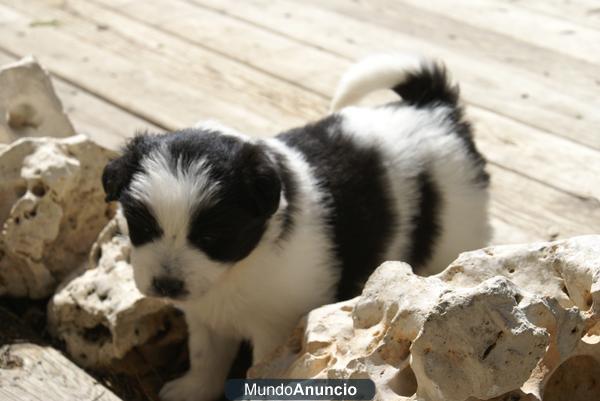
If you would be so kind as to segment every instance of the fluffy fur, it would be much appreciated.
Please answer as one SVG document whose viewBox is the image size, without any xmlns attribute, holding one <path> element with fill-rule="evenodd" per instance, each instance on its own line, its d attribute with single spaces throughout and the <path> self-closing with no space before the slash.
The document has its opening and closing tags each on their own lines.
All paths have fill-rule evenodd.
<svg viewBox="0 0 600 401">
<path fill-rule="evenodd" d="M 170 134 L 138 136 L 130 142 L 119 159 L 112 161 L 105 169 L 103 180 L 108 199 L 121 201 L 133 243 L 132 260 L 136 284 L 145 295 L 170 297 L 184 310 L 190 331 L 190 371 L 183 377 L 167 384 L 160 393 L 164 401 L 211 400 L 221 393 L 226 375 L 242 338 L 252 341 L 254 363 L 263 359 L 282 343 L 302 315 L 319 305 L 355 296 L 373 269 L 386 260 L 407 260 L 418 273 L 429 274 L 440 271 L 462 251 L 484 246 L 489 236 L 487 218 L 488 180 L 483 159 L 475 148 L 469 124 L 464 121 L 458 98 L 458 89 L 450 84 L 443 66 L 416 57 L 375 57 L 353 66 L 342 80 L 333 103 L 334 109 L 353 103 L 376 89 L 392 89 L 402 97 L 400 101 L 374 108 L 347 107 L 323 119 L 266 140 L 252 139 L 213 122 Z"/>
</svg>

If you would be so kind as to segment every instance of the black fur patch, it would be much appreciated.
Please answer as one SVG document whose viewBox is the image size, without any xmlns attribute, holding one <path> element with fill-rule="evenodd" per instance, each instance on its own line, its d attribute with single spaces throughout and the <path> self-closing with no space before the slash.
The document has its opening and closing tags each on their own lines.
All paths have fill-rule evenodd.
<svg viewBox="0 0 600 401">
<path fill-rule="evenodd" d="M 464 112 L 461 106 L 456 106 L 451 115 L 455 126 L 454 131 L 462 140 L 469 156 L 472 160 L 477 170 L 477 174 L 475 180 L 475 184 L 479 185 L 482 188 L 486 188 L 489 186 L 490 178 L 486 170 L 486 160 L 477 149 L 473 138 L 473 134 L 471 124 L 464 119 Z"/>
<path fill-rule="evenodd" d="M 458 86 L 451 83 L 445 67 L 441 64 L 426 64 L 418 71 L 410 74 L 402 84 L 395 86 L 392 90 L 398 94 L 403 100 L 402 104 L 408 104 L 418 108 L 428 107 L 434 108 L 443 104 L 452 108 L 450 116 L 455 127 L 454 132 L 463 140 L 464 144 L 478 171 L 476 183 L 486 188 L 489 183 L 489 176 L 485 169 L 486 161 L 478 151 L 474 142 L 471 126 L 464 118 L 464 111 L 458 102 L 460 91 Z"/>
<path fill-rule="evenodd" d="M 152 212 L 144 203 L 126 193 L 121 196 L 120 201 L 122 205 L 124 214 L 128 224 L 129 235 L 132 245 L 136 246 L 140 246 L 159 238 L 163 235 L 163 231 L 157 222 Z"/>
<path fill-rule="evenodd" d="M 162 234 L 151 210 L 152 205 L 145 205 L 128 193 L 128 187 L 134 174 L 143 170 L 140 164 L 143 158 L 154 151 L 165 152 L 172 171 L 176 173 L 178 168 L 185 170 L 200 159 L 205 159 L 210 170 L 210 178 L 219 183 L 219 189 L 215 196 L 216 203 L 207 208 L 201 206 L 192 214 L 188 235 L 189 242 L 203 251 L 212 259 L 223 262 L 234 262 L 246 257 L 255 247 L 265 231 L 267 219 L 278 209 L 282 184 L 276 165 L 268 156 L 264 148 L 256 144 L 246 142 L 239 138 L 204 129 L 187 129 L 172 133 L 157 135 L 142 135 L 135 138 L 127 145 L 121 158 L 111 162 L 111 167 L 106 167 L 104 181 L 108 196 L 121 201 L 130 229 L 133 244 L 137 246 L 157 238 Z"/>
<path fill-rule="evenodd" d="M 332 115 L 318 122 L 280 134 L 278 138 L 289 146 L 298 150 L 303 154 L 310 165 L 314 167 L 314 172 L 324 191 L 331 196 L 332 205 L 329 209 L 328 219 L 333 230 L 333 240 L 338 259 L 341 263 L 341 278 L 338 284 L 337 299 L 348 299 L 358 294 L 364 282 L 376 267 L 382 262 L 383 254 L 394 230 L 396 219 L 388 189 L 389 185 L 380 154 L 375 148 L 361 146 L 342 134 L 339 115 Z"/>
<path fill-rule="evenodd" d="M 141 171 L 141 160 L 156 147 L 158 143 L 157 136 L 145 134 L 138 134 L 127 143 L 122 152 L 122 156 L 116 159 L 110 161 L 104 169 L 102 177 L 102 181 L 106 196 L 106 201 L 117 201 L 128 186 L 132 179 L 133 175 Z"/>
<path fill-rule="evenodd" d="M 451 105 L 456 105 L 459 97 L 459 90 L 457 86 L 451 84 L 448 78 L 446 70 L 444 66 L 440 64 L 425 64 L 416 72 L 409 74 L 403 83 L 392 89 L 407 103 L 416 107 L 422 107 L 434 104 L 445 103 Z"/>
<path fill-rule="evenodd" d="M 215 205 L 205 209 L 201 209 L 195 213 L 192 219 L 188 236 L 188 241 L 206 254 L 213 260 L 226 263 L 236 262 L 244 258 L 256 247 L 266 228 L 266 218 L 255 216 L 244 208 L 225 198 Z"/>
<path fill-rule="evenodd" d="M 141 246 L 161 237 L 163 233 L 156 219 L 148 205 L 132 196 L 127 189 L 134 175 L 142 171 L 141 164 L 143 157 L 155 149 L 159 142 L 156 136 L 144 134 L 139 134 L 130 140 L 123 150 L 122 156 L 109 162 L 103 172 L 102 180 L 107 202 L 119 200 L 123 208 L 124 215 L 127 221 L 130 239 L 134 246 Z"/>
<path fill-rule="evenodd" d="M 276 167 L 261 146 L 243 141 L 242 139 L 208 130 L 188 129 L 168 135 L 163 139 L 167 144 L 174 169 L 178 163 L 185 168 L 202 158 L 206 159 L 210 170 L 210 178 L 219 183 L 219 190 L 214 196 L 216 203 L 207 208 L 202 205 L 194 213 L 189 226 L 188 241 L 208 255 L 213 260 L 229 263 L 243 259 L 255 248 L 265 231 L 267 219 L 278 209 L 281 187 L 281 181 Z"/>
<path fill-rule="evenodd" d="M 412 241 L 410 253 L 405 261 L 412 266 L 415 271 L 429 261 L 433 254 L 436 241 L 439 237 L 441 228 L 439 220 L 439 214 L 441 213 L 442 201 L 441 194 L 428 172 L 424 171 L 417 176 L 417 187 L 419 192 L 420 198 L 418 206 L 418 211 L 412 219 L 413 229 L 410 237 Z"/>
<path fill-rule="evenodd" d="M 287 158 L 283 155 L 279 153 L 273 153 L 277 164 L 282 183 L 282 191 L 287 202 L 287 206 L 283 212 L 282 221 L 282 229 L 279 240 L 284 240 L 288 238 L 292 232 L 295 224 L 295 215 L 297 211 L 297 198 L 298 186 L 294 174 L 289 170 Z"/>
</svg>

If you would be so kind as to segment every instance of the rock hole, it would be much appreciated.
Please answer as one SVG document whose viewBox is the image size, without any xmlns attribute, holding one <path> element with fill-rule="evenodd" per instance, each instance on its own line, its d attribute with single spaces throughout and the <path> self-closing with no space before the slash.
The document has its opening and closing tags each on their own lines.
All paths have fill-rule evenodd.
<svg viewBox="0 0 600 401">
<path fill-rule="evenodd" d="M 20 219 L 19 217 L 15 217 L 14 220 L 15 224 L 18 225 L 20 224 Z"/>
<path fill-rule="evenodd" d="M 93 259 L 96 266 L 99 265 L 100 260 L 102 256 L 102 246 L 96 246 L 95 248 L 95 252 L 93 256 Z"/>
<path fill-rule="evenodd" d="M 23 359 L 19 356 L 11 353 L 10 346 L 6 346 L 8 347 L 0 354 L 0 369 L 6 369 L 4 370 L 13 369 L 18 369 L 23 367 L 24 363 Z"/>
<path fill-rule="evenodd" d="M 570 294 L 568 290 L 568 289 L 564 283 L 563 282 L 562 288 L 562 292 L 565 293 L 566 296 L 570 298 Z"/>
<path fill-rule="evenodd" d="M 494 342 L 485 349 L 483 355 L 482 354 L 482 359 L 484 360 L 488 357 L 491 352 L 496 346 L 496 344 L 498 343 Z"/>
<path fill-rule="evenodd" d="M 34 218 L 37 216 L 37 207 L 34 207 L 32 210 L 24 213 L 24 217 L 27 219 Z"/>
<path fill-rule="evenodd" d="M 45 185 L 42 183 L 39 183 L 35 184 L 31 190 L 31 191 L 35 196 L 39 197 L 43 197 L 46 193 L 47 190 L 46 189 Z"/>
<path fill-rule="evenodd" d="M 97 324 L 97 325 L 91 328 L 87 328 L 83 330 L 82 336 L 87 342 L 103 344 L 111 340 L 112 336 L 110 331 L 105 325 L 101 324 Z"/>
<path fill-rule="evenodd" d="M 499 332 L 496 337 L 492 344 L 489 345 L 484 351 L 481 358 L 483 360 L 485 360 L 493 350 L 496 346 L 503 334 L 503 332 Z"/>
<path fill-rule="evenodd" d="M 589 290 L 586 289 L 584 293 L 584 298 L 586 305 L 588 308 L 592 307 L 593 303 L 593 299 L 590 290 Z"/>
<path fill-rule="evenodd" d="M 98 295 L 99 300 L 102 302 L 106 301 L 108 298 L 108 292 L 104 292 L 104 293 Z"/>
<path fill-rule="evenodd" d="M 40 123 L 41 123 L 37 117 L 36 111 L 32 105 L 25 103 L 21 103 L 6 111 L 6 119 L 8 124 L 10 128 L 18 130 L 24 129 L 28 127 L 35 128 L 39 127 Z"/>
<path fill-rule="evenodd" d="M 543 393 L 543 401 L 587 401 L 596 400 L 600 391 L 600 362 L 592 357 L 587 355 L 581 355 L 570 358 L 566 361 L 552 374 L 545 387 Z"/>
<path fill-rule="evenodd" d="M 508 271 L 511 275 L 512 274 L 515 272 L 515 269 L 511 267 L 511 268 L 508 269 Z"/>
<path fill-rule="evenodd" d="M 148 340 L 148 343 L 154 343 L 158 342 L 167 336 L 172 327 L 172 323 L 169 318 L 165 318 L 163 324 L 163 326 L 158 330 L 154 336 Z"/>
<path fill-rule="evenodd" d="M 409 397 L 415 394 L 417 390 L 417 381 L 413 371 L 409 365 L 395 375 L 388 383 L 389 388 L 400 396 Z"/>
</svg>

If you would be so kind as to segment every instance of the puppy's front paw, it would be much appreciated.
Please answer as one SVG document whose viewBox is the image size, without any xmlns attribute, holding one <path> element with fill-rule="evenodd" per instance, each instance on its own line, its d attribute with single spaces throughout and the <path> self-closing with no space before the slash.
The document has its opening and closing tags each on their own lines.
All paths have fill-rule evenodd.
<svg viewBox="0 0 600 401">
<path fill-rule="evenodd" d="M 159 396 L 162 401 L 211 401 L 217 398 L 221 392 L 223 383 L 216 385 L 205 380 L 203 380 L 201 373 L 190 371 L 180 378 L 176 379 L 165 384 L 160 391 Z"/>
</svg>

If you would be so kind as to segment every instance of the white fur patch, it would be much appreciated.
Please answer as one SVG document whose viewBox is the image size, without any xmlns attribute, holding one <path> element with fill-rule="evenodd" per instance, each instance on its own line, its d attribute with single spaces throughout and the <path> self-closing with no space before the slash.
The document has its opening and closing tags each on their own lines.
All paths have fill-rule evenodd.
<svg viewBox="0 0 600 401">
<path fill-rule="evenodd" d="M 131 255 L 136 285 L 144 292 L 150 292 L 152 280 L 156 277 L 167 275 L 185 279 L 189 292 L 202 295 L 222 273 L 226 269 L 221 265 L 210 261 L 207 256 L 189 244 L 187 239 L 191 217 L 194 211 L 210 206 L 216 200 L 215 196 L 219 186 L 209 175 L 209 167 L 204 159 L 198 159 L 184 169 L 181 160 L 171 161 L 166 149 L 160 149 L 145 158 L 142 162 L 143 171 L 135 175 L 130 186 L 130 191 L 134 197 L 142 201 L 150 208 L 163 232 L 162 236 L 149 243 L 134 248 Z"/>
<path fill-rule="evenodd" d="M 480 169 L 468 154 L 462 139 L 454 132 L 449 117 L 451 109 L 442 106 L 432 109 L 418 109 L 408 106 L 373 108 L 348 107 L 341 111 L 343 130 L 355 140 L 370 146 L 375 145 L 384 156 L 396 208 L 399 216 L 398 229 L 386 255 L 388 260 L 398 260 L 408 253 L 411 242 L 410 234 L 413 228 L 412 219 L 419 210 L 420 195 L 414 179 L 425 166 L 440 191 L 442 199 L 439 220 L 442 230 L 435 246 L 433 258 L 419 272 L 425 274 L 433 274 L 439 272 L 458 256 L 458 252 L 475 249 L 485 246 L 490 236 L 487 215 L 488 194 L 486 189 L 474 185 Z"/>
<path fill-rule="evenodd" d="M 343 76 L 338 86 L 335 94 L 331 103 L 330 111 L 334 112 L 341 109 L 346 106 L 354 104 L 367 95 L 377 90 L 390 89 L 404 82 L 409 74 L 422 68 L 422 65 L 431 61 L 415 55 L 397 54 L 382 54 L 369 57 L 351 66 Z"/>
<path fill-rule="evenodd" d="M 183 168 L 181 159 L 175 161 L 176 165 L 172 168 L 172 161 L 165 150 L 161 149 L 145 158 L 142 162 L 142 172 L 135 175 L 130 186 L 130 191 L 133 196 L 143 201 L 152 208 L 153 212 L 165 234 L 174 234 L 180 231 L 182 227 L 187 226 L 191 212 L 196 208 L 204 205 L 209 206 L 215 193 L 218 189 L 217 183 L 209 178 L 209 167 L 204 159 L 196 160 L 189 167 Z"/>
</svg>

